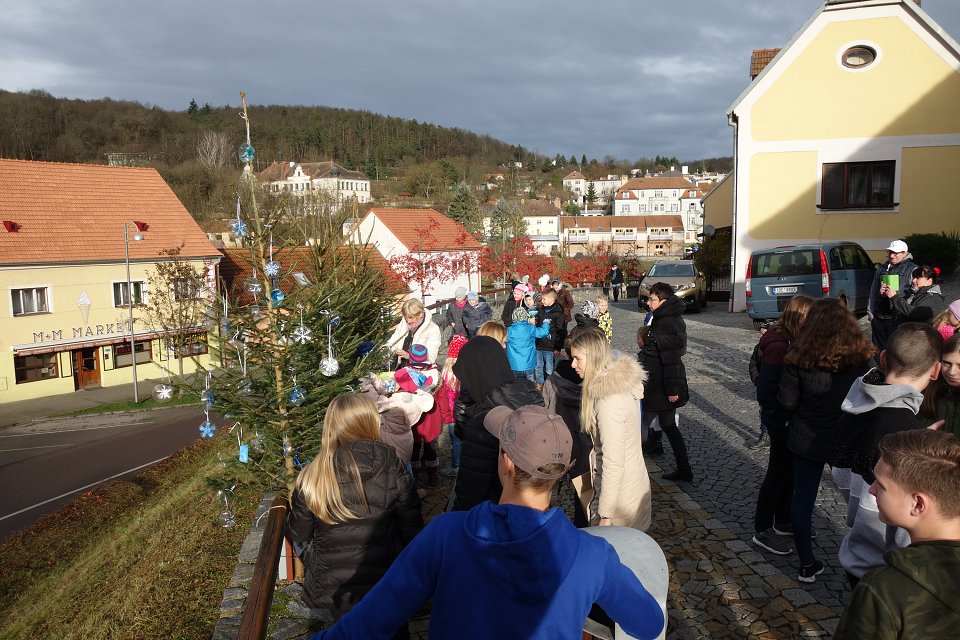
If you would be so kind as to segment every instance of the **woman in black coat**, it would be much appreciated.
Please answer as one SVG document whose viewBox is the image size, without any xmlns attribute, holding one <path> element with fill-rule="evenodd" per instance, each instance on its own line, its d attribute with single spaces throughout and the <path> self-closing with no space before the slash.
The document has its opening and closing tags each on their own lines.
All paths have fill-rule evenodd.
<svg viewBox="0 0 960 640">
<path fill-rule="evenodd" d="M 777 398 L 778 403 L 789 413 L 787 445 L 793 455 L 794 493 L 791 508 L 791 522 L 795 544 L 801 565 L 799 581 L 812 583 L 823 570 L 823 564 L 815 558 L 811 542 L 812 516 L 824 466 L 832 454 L 834 437 L 842 415 L 841 405 L 854 380 L 866 373 L 874 353 L 873 344 L 863 333 L 853 315 L 838 298 L 820 298 L 812 304 L 799 335 L 792 343 L 785 357 Z"/>
<path fill-rule="evenodd" d="M 308 544 L 303 556 L 306 573 L 304 584 L 304 602 L 310 607 L 330 610 L 335 619 L 347 612 L 378 582 L 404 547 L 424 527 L 415 485 L 392 447 L 381 441 L 379 416 L 375 403 L 361 394 L 345 394 L 334 399 L 328 407 L 324 420 L 320 453 L 298 476 L 291 499 L 291 510 L 287 517 L 287 532 L 292 541 Z M 395 638 L 407 637 L 406 628 L 401 628 Z"/>
<path fill-rule="evenodd" d="M 676 471 L 662 475 L 664 479 L 691 481 L 693 476 L 684 440 L 676 422 L 676 410 L 688 402 L 689 394 L 684 365 L 681 358 L 686 351 L 687 340 L 685 323 L 682 317 L 686 305 L 674 293 L 672 287 L 666 283 L 658 282 L 651 286 L 648 303 L 652 313 L 652 321 L 638 358 L 649 376 L 644 386 L 643 409 L 641 419 L 644 430 L 648 433 L 644 451 L 651 453 L 662 452 L 662 432 L 649 429 L 653 421 L 657 417 L 662 431 L 666 433 L 674 453 L 677 465 Z"/>
<path fill-rule="evenodd" d="M 891 305 L 896 315 L 897 325 L 907 322 L 922 322 L 929 323 L 945 309 L 943 296 L 940 287 L 937 283 L 937 271 L 932 267 L 924 265 L 913 270 L 911 288 L 905 288 L 899 292 L 886 285 L 881 286 L 880 295 L 890 298 Z"/>
<path fill-rule="evenodd" d="M 471 338 L 462 348 L 452 370 L 460 382 L 460 393 L 454 409 L 455 432 L 462 442 L 461 462 L 456 483 L 453 510 L 467 510 L 486 500 L 498 501 L 502 492 L 498 474 L 499 440 L 483 427 L 483 420 L 489 410 L 497 406 L 506 406 L 512 409 L 532 405 L 543 406 L 543 399 L 531 380 L 517 379 L 509 365 L 504 348 L 495 339 L 485 336 Z"/>
</svg>

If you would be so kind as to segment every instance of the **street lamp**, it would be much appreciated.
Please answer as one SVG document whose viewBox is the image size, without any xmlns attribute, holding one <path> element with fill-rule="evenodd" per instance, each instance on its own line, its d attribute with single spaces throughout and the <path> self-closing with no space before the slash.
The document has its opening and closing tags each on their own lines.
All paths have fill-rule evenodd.
<svg viewBox="0 0 960 640">
<path fill-rule="evenodd" d="M 136 363 L 135 340 L 133 318 L 133 290 L 130 271 L 128 222 L 124 222 L 123 228 L 124 240 L 126 275 L 126 284 L 128 299 L 128 312 L 129 338 L 131 353 L 131 361 L 133 378 L 134 398 L 135 404 L 139 403 L 138 382 L 136 367 Z M 133 240 L 138 241 L 143 240 L 143 235 L 140 233 L 143 227 L 143 223 L 133 222 L 136 228 Z"/>
</svg>

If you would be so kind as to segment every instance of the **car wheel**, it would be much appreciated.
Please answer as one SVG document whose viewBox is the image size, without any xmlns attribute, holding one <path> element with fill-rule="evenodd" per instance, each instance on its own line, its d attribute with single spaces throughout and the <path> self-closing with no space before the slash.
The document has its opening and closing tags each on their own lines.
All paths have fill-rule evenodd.
<svg viewBox="0 0 960 640">
<path fill-rule="evenodd" d="M 693 304 L 689 305 L 687 308 L 689 312 L 697 314 L 701 312 L 701 306 L 699 300 L 696 298 L 693 299 Z"/>
</svg>

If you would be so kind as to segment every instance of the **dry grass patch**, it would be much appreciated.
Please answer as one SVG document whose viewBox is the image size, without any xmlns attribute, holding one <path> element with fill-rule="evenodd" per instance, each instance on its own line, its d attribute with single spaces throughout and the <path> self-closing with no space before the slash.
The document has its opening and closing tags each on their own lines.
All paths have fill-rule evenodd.
<svg viewBox="0 0 960 640">
<path fill-rule="evenodd" d="M 218 516 L 224 504 L 205 486 L 204 477 L 214 475 L 219 465 L 217 454 L 232 455 L 236 446 L 229 437 L 199 442 L 147 471 L 133 481 L 116 481 L 85 494 L 54 515 L 0 545 L 0 638 L 174 638 L 178 639 L 209 638 L 218 616 L 222 593 L 235 567 L 237 554 L 260 496 L 239 494 L 234 506 L 238 527 L 231 531 L 221 527 Z"/>
</svg>

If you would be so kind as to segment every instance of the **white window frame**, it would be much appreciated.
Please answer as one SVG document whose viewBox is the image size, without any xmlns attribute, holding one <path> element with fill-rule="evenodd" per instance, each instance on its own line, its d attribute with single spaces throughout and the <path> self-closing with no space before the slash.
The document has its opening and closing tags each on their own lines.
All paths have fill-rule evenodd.
<svg viewBox="0 0 960 640">
<path fill-rule="evenodd" d="M 51 289 L 51 285 L 32 285 L 30 286 L 10 287 L 10 305 L 11 316 L 17 317 L 24 316 L 53 313 L 52 297 L 50 293 Z M 27 291 L 34 307 L 42 306 L 42 309 L 28 311 L 24 311 L 24 295 Z M 37 304 L 39 298 L 36 294 L 42 290 L 42 305 Z M 14 300 L 19 300 L 20 313 L 16 311 L 17 305 Z"/>
<path fill-rule="evenodd" d="M 126 307 L 130 304 L 127 295 L 127 280 L 121 281 L 113 281 L 112 286 L 113 303 L 115 307 Z M 139 295 L 134 297 L 134 305 L 139 306 L 146 305 L 148 301 L 146 282 L 142 280 L 131 280 L 135 295 L 139 287 Z"/>
</svg>

